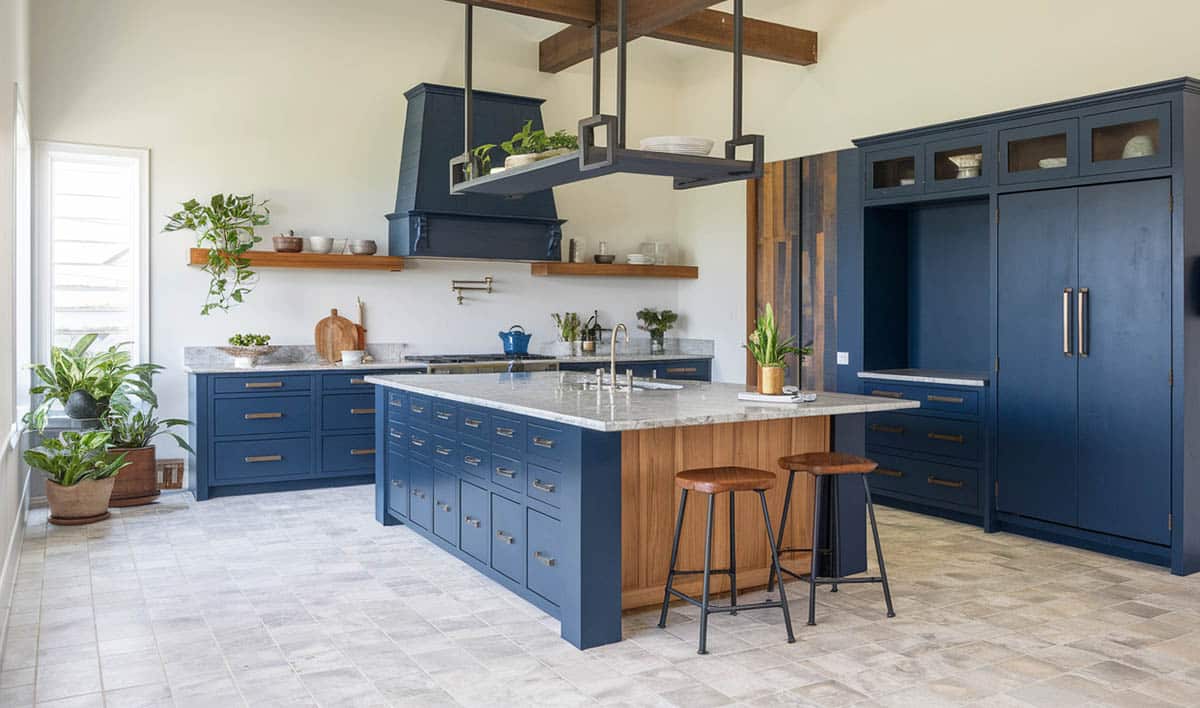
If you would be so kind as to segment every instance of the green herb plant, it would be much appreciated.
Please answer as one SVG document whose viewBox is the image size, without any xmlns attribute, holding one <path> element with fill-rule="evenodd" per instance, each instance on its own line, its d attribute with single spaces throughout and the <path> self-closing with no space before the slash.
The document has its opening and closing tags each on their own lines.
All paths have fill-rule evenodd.
<svg viewBox="0 0 1200 708">
<path fill-rule="evenodd" d="M 153 363 L 134 364 L 125 342 L 94 354 L 87 353 L 99 334 L 92 333 L 83 336 L 70 347 L 52 347 L 49 364 L 36 364 L 31 367 L 32 373 L 39 383 L 30 388 L 30 393 L 41 398 L 40 404 L 24 416 L 24 422 L 38 432 L 45 429 L 49 412 L 55 404 L 64 405 L 73 392 L 80 391 L 87 393 L 96 403 L 100 417 L 105 417 L 111 405 L 127 403 L 135 398 L 154 406 L 158 402 L 152 388 L 152 377 L 164 367 Z"/>
<path fill-rule="evenodd" d="M 245 333 L 237 333 L 228 338 L 228 343 L 233 346 L 243 347 L 262 346 L 270 345 L 271 335 Z"/>
<path fill-rule="evenodd" d="M 481 176 L 487 175 L 490 171 L 492 163 L 491 151 L 498 146 L 494 144 L 486 144 L 475 147 L 471 153 L 479 160 L 482 172 Z M 467 167 L 468 173 L 468 177 L 473 177 L 470 173 L 471 166 L 468 162 Z"/>
<path fill-rule="evenodd" d="M 569 134 L 564 130 L 560 130 L 547 137 L 548 149 L 556 149 L 579 150 L 579 145 L 578 136 L 575 134 Z"/>
<path fill-rule="evenodd" d="M 757 319 L 755 329 L 749 336 L 746 346 L 760 367 L 786 367 L 788 356 L 796 354 L 802 356 L 811 354 L 811 347 L 796 347 L 794 336 L 781 339 L 771 304 L 767 303 Z"/>
<path fill-rule="evenodd" d="M 558 328 L 561 339 L 566 342 L 578 341 L 582 325 L 581 319 L 577 313 L 570 312 L 560 314 L 554 312 L 552 316 Z"/>
<path fill-rule="evenodd" d="M 197 246 L 208 249 L 207 263 L 202 268 L 211 278 L 201 315 L 207 315 L 216 310 L 228 311 L 231 307 L 243 302 L 246 295 L 253 289 L 255 274 L 244 254 L 263 239 L 255 234 L 255 228 L 269 223 L 269 209 L 266 201 L 256 201 L 254 195 L 217 194 L 212 196 L 206 204 L 194 199 L 182 203 L 182 209 L 169 217 L 163 232 L 190 230 L 197 234 Z"/>
<path fill-rule="evenodd" d="M 550 140 L 543 129 L 532 130 L 532 120 L 526 122 L 520 131 L 513 135 L 510 140 L 502 142 L 500 146 L 508 155 L 536 154 L 549 149 Z"/>
<path fill-rule="evenodd" d="M 116 448 L 131 449 L 149 447 L 155 437 L 166 434 L 171 436 L 181 448 L 191 453 L 195 452 L 185 439 L 170 430 L 173 428 L 191 426 L 191 420 L 172 418 L 161 419 L 156 417 L 156 407 L 150 406 L 144 409 L 136 405 L 122 404 L 112 407 L 103 425 L 110 435 L 109 445 Z"/>
<path fill-rule="evenodd" d="M 660 340 L 664 337 L 666 332 L 673 328 L 678 319 L 678 314 L 670 310 L 660 310 L 649 308 L 644 308 L 636 313 L 639 323 L 638 328 L 650 333 L 652 339 Z"/>
<path fill-rule="evenodd" d="M 84 432 L 66 431 L 55 438 L 45 438 L 39 446 L 25 452 L 23 458 L 26 463 L 46 474 L 50 481 L 68 487 L 88 479 L 101 480 L 115 475 L 128 464 L 125 454 L 113 456 L 107 452 L 111 434 L 103 429 Z"/>
</svg>

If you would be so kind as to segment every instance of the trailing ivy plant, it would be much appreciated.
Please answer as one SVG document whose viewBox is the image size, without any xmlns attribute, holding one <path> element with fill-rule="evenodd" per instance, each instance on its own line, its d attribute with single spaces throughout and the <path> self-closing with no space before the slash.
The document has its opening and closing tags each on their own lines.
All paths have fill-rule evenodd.
<svg viewBox="0 0 1200 708">
<path fill-rule="evenodd" d="M 253 289 L 255 274 L 244 254 L 263 239 L 255 234 L 255 228 L 269 223 L 269 210 L 266 200 L 257 203 L 253 195 L 216 194 L 206 204 L 194 199 L 182 203 L 182 209 L 171 216 L 163 232 L 190 230 L 197 234 L 197 246 L 208 249 L 208 259 L 203 269 L 211 278 L 209 288 L 201 314 L 206 316 L 215 310 L 227 311 L 242 300 Z"/>
</svg>

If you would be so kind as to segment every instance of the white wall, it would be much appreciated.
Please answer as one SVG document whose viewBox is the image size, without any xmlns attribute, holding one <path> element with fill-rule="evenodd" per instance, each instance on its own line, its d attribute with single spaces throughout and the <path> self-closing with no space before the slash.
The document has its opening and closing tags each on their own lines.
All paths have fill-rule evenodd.
<svg viewBox="0 0 1200 708">
<path fill-rule="evenodd" d="M 12 296 L 15 213 L 13 200 L 15 85 L 19 87 L 28 108 L 29 84 L 28 0 L 0 0 L 0 283 L 5 290 L 0 298 L 0 364 L 0 646 L 2 646 L 7 624 L 16 559 L 19 554 L 28 473 L 8 445 L 15 412 L 13 389 L 15 352 L 13 348 L 13 324 L 15 316 Z"/>
</svg>

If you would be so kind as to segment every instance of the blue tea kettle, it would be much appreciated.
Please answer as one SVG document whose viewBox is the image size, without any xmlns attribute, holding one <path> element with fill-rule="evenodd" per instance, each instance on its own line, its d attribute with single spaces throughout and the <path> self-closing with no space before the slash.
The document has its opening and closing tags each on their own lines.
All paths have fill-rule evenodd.
<svg viewBox="0 0 1200 708">
<path fill-rule="evenodd" d="M 528 354 L 528 346 L 532 335 L 527 333 L 520 325 L 514 325 L 507 331 L 502 331 L 497 334 L 503 343 L 504 353 L 510 355 L 523 355 Z"/>
</svg>

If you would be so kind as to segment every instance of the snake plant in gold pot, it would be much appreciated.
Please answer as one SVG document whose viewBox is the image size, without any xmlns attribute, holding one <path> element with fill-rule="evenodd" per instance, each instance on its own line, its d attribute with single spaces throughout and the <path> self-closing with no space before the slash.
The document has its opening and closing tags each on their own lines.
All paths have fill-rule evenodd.
<svg viewBox="0 0 1200 708">
<path fill-rule="evenodd" d="M 771 304 L 767 303 L 757 318 L 754 329 L 749 336 L 746 346 L 758 364 L 758 392 L 765 395 L 782 395 L 788 356 L 793 355 L 803 356 L 811 353 L 811 347 L 795 347 L 795 337 L 781 338 Z"/>
</svg>

